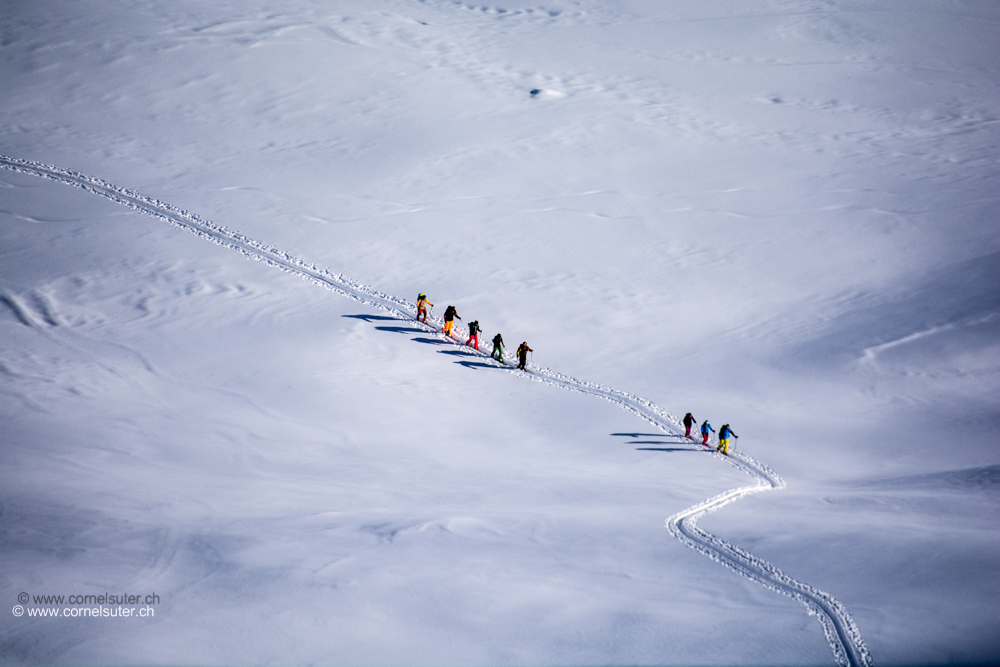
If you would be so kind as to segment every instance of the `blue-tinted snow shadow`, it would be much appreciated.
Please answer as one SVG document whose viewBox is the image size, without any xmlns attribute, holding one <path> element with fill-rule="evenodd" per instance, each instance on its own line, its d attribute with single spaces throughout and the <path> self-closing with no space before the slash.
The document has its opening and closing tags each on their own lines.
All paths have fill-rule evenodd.
<svg viewBox="0 0 1000 667">
<path fill-rule="evenodd" d="M 446 350 L 439 350 L 438 353 L 441 354 L 445 354 L 455 356 L 470 356 L 471 353 L 465 350 L 459 349 L 450 349 Z"/>
<path fill-rule="evenodd" d="M 649 447 L 637 447 L 635 451 L 650 451 L 671 452 L 698 451 L 710 449 L 699 446 L 696 442 L 685 436 L 677 434 L 657 433 L 620 432 L 610 434 L 611 436 L 633 438 L 624 444 L 635 445 L 653 445 Z M 635 438 L 659 438 L 656 440 L 639 440 Z M 688 445 L 687 447 L 671 445 Z"/>
<path fill-rule="evenodd" d="M 997 324 L 992 317 L 1000 308 L 1000 253 L 994 252 L 974 259 L 961 261 L 934 270 L 921 281 L 906 280 L 886 288 L 884 292 L 846 296 L 837 306 L 840 311 L 837 316 L 819 324 L 818 329 L 807 338 L 781 348 L 781 362 L 811 366 L 846 363 L 863 357 L 866 350 L 876 350 L 880 346 L 892 344 L 892 353 L 905 355 L 908 347 L 954 347 L 973 355 L 995 343 Z"/>
<path fill-rule="evenodd" d="M 343 317 L 363 320 L 367 322 L 378 321 L 403 321 L 396 317 L 370 314 L 357 314 L 355 315 L 341 315 Z"/>
<path fill-rule="evenodd" d="M 465 357 L 465 360 L 454 362 L 467 368 L 476 369 L 484 368 L 493 369 L 505 369 L 506 365 L 500 366 L 484 361 L 485 357 L 480 353 L 470 348 L 463 347 L 459 348 L 455 347 L 459 342 L 452 339 L 433 338 L 425 336 L 411 337 L 411 341 L 418 343 L 432 345 L 447 345 L 450 349 L 437 350 L 439 353 Z M 376 331 L 406 334 L 424 334 L 433 333 L 416 324 L 413 320 L 396 317 L 370 314 L 355 314 L 341 316 L 371 322 L 383 322 L 387 321 L 401 323 L 397 326 L 375 326 Z"/>
<path fill-rule="evenodd" d="M 467 361 L 459 361 L 458 364 L 468 368 L 472 368 L 474 369 L 481 368 L 494 369 L 498 370 L 500 367 L 490 364 L 481 362 Z"/>
<path fill-rule="evenodd" d="M 987 466 L 944 471 L 925 474 L 890 478 L 880 478 L 858 482 L 855 486 L 863 488 L 930 490 L 937 490 L 952 489 L 964 491 L 975 491 L 1000 492 L 1000 465 Z"/>
<path fill-rule="evenodd" d="M 665 441 L 671 444 L 682 443 L 693 444 L 695 441 L 683 435 L 666 433 L 651 433 L 629 432 L 617 432 L 609 435 L 617 437 L 640 438 L 655 438 L 660 439 L 655 441 L 631 442 L 627 444 L 665 444 Z"/>
<path fill-rule="evenodd" d="M 696 444 L 692 441 L 682 439 L 678 441 L 667 441 L 635 440 L 630 441 L 625 444 L 633 445 L 677 445 L 684 444 L 692 446 Z"/>
<path fill-rule="evenodd" d="M 709 451 L 710 448 L 676 447 L 637 447 L 635 451 L 645 451 L 668 452 L 688 452 Z"/>
<path fill-rule="evenodd" d="M 447 345 L 449 341 L 438 339 L 419 337 L 411 339 L 411 340 L 418 343 L 438 345 Z"/>
<path fill-rule="evenodd" d="M 404 319 L 397 317 L 369 314 L 355 314 L 351 315 L 342 315 L 342 317 L 363 320 L 367 322 L 397 322 L 401 324 L 397 326 L 376 326 L 375 329 L 379 331 L 407 334 L 423 334 L 430 333 L 425 329 L 417 326 L 414 320 Z M 447 344 L 447 341 L 443 341 L 438 339 L 420 337 L 411 339 L 416 342 L 427 344 Z"/>
<path fill-rule="evenodd" d="M 398 326 L 378 326 L 374 328 L 380 331 L 385 331 L 399 333 L 425 333 L 425 330 L 419 328 Z"/>
<path fill-rule="evenodd" d="M 438 350 L 438 354 L 445 354 L 453 356 L 459 356 L 468 358 L 462 361 L 454 362 L 465 367 L 474 369 L 485 368 L 489 369 L 502 370 L 506 366 L 498 366 L 494 364 L 478 360 L 483 358 L 472 350 L 458 349 L 449 349 L 447 350 Z"/>
</svg>

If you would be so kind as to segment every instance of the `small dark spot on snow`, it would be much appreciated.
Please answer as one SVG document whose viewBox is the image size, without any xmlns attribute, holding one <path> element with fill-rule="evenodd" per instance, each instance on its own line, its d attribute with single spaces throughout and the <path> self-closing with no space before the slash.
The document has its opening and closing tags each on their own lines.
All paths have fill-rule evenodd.
<svg viewBox="0 0 1000 667">
<path fill-rule="evenodd" d="M 566 97 L 565 93 L 559 91 L 548 89 L 533 89 L 529 92 L 534 99 L 545 100 L 551 100 L 560 99 Z"/>
</svg>

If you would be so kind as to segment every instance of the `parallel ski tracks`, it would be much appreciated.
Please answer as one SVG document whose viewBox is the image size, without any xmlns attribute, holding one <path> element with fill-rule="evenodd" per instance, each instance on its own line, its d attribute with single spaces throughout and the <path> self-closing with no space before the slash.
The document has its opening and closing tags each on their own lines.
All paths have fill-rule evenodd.
<svg viewBox="0 0 1000 667">
<path fill-rule="evenodd" d="M 857 626 L 844 606 L 829 594 L 791 578 L 775 566 L 724 540 L 701 529 L 696 523 L 701 516 L 754 493 L 784 487 L 785 483 L 775 471 L 747 454 L 733 451 L 729 456 L 715 455 L 748 474 L 756 484 L 729 490 L 671 516 L 666 521 L 667 530 L 684 544 L 726 567 L 772 590 L 796 599 L 820 622 L 836 663 L 851 667 L 871 667 L 873 662 Z M 204 219 L 184 210 L 93 177 L 32 161 L 0 156 L 0 168 L 48 179 L 78 187 L 164 221 L 256 260 L 301 277 L 353 300 L 379 309 L 401 319 L 413 319 L 416 308 L 407 301 L 317 267 L 289 254 Z M 605 399 L 638 416 L 670 435 L 681 436 L 682 426 L 678 420 L 650 401 L 625 392 L 567 376 L 547 368 L 532 366 L 532 373 L 524 374 L 479 352 L 484 359 L 512 374 L 523 375 L 532 380 Z M 439 332 L 436 328 L 422 324 L 429 332 Z"/>
</svg>

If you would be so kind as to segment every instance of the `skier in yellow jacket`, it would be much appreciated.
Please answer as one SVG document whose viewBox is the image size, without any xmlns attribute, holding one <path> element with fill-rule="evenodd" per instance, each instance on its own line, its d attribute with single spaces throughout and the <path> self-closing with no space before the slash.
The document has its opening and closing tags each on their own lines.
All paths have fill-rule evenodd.
<svg viewBox="0 0 1000 667">
<path fill-rule="evenodd" d="M 428 300 L 425 294 L 419 293 L 417 301 L 417 313 L 416 320 L 421 322 L 421 314 L 423 317 L 422 321 L 426 324 L 428 313 L 428 306 L 432 306 L 435 305 Z"/>
</svg>

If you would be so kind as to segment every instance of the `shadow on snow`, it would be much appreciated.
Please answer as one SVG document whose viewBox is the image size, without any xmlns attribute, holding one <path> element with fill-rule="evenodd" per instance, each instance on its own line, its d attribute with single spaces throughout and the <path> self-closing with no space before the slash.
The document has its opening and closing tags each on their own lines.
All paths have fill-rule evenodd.
<svg viewBox="0 0 1000 667">
<path fill-rule="evenodd" d="M 355 315 L 343 315 L 341 317 L 359 319 L 367 322 L 376 321 L 401 321 L 399 318 L 388 316 L 369 314 L 359 314 Z"/>
<path fill-rule="evenodd" d="M 418 328 L 397 326 L 378 326 L 374 329 L 381 331 L 386 331 L 398 333 L 424 333 L 424 330 Z"/>
<path fill-rule="evenodd" d="M 635 451 L 682 452 L 695 452 L 709 449 L 699 446 L 696 442 L 685 436 L 677 434 L 656 433 L 623 432 L 611 433 L 610 436 L 634 438 L 625 444 L 632 445 L 656 445 L 652 447 L 637 447 Z M 635 438 L 660 438 L 657 440 L 639 440 Z M 688 445 L 687 447 L 681 446 L 667 446 L 670 445 Z"/>
<path fill-rule="evenodd" d="M 709 451 L 709 448 L 677 447 L 637 447 L 635 451 L 645 451 L 668 452 L 690 452 Z"/>
<path fill-rule="evenodd" d="M 371 322 L 398 322 L 402 325 L 394 326 L 375 326 L 376 330 L 394 333 L 411 334 L 424 334 L 433 333 L 416 325 L 413 320 L 403 319 L 397 317 L 368 314 L 356 314 L 341 316 Z M 482 352 L 464 347 L 438 350 L 438 353 L 464 357 L 468 359 L 453 362 L 467 368 L 474 369 L 496 369 L 500 370 L 510 367 L 506 365 L 501 366 L 491 363 L 471 359 L 483 359 Z M 413 342 L 432 345 L 460 345 L 461 341 L 454 339 L 433 338 L 425 336 L 418 336 L 410 338 Z M 408 327 L 401 324 L 408 323 Z"/>
</svg>

